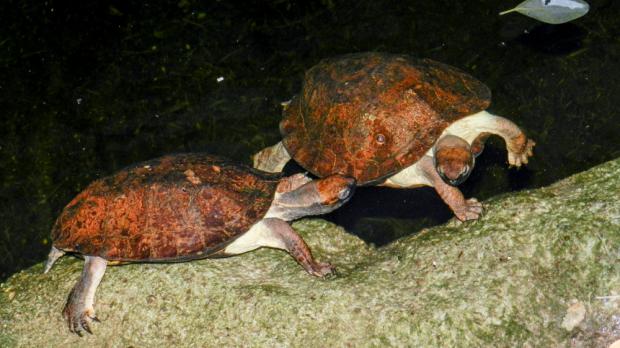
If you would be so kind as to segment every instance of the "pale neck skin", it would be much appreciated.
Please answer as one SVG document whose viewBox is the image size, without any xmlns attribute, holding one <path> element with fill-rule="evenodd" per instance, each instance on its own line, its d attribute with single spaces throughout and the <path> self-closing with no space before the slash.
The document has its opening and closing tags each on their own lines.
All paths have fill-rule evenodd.
<svg viewBox="0 0 620 348">
<path fill-rule="evenodd" d="M 294 176 L 282 179 L 277 191 L 285 191 L 283 192 L 276 192 L 272 204 L 264 218 L 278 218 L 287 221 L 291 221 L 305 216 L 326 214 L 338 208 L 348 201 L 352 195 L 355 184 L 355 180 L 337 176 L 332 176 L 322 179 L 312 180 L 304 175 L 296 175 Z"/>
</svg>

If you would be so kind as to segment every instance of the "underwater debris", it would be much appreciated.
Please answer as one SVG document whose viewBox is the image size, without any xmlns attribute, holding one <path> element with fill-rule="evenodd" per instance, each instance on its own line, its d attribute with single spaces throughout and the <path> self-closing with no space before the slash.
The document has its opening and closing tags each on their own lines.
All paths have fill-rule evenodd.
<svg viewBox="0 0 620 348">
<path fill-rule="evenodd" d="M 504 15 L 513 12 L 517 12 L 545 23 L 552 24 L 562 24 L 574 20 L 583 16 L 589 11 L 589 7 L 588 3 L 582 0 L 526 0 L 521 3 L 512 9 L 501 12 L 499 15 Z"/>
</svg>

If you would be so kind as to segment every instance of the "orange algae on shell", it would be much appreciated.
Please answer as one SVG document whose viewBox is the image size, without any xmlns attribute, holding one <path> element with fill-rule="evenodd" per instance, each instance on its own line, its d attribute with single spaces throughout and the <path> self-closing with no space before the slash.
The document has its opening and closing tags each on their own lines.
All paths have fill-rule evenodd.
<svg viewBox="0 0 620 348">
<path fill-rule="evenodd" d="M 265 215 L 271 204 L 280 176 L 268 174 L 207 154 L 181 154 L 163 157 L 126 168 L 113 175 L 93 182 L 67 205 L 57 220 L 52 230 L 53 245 L 59 249 L 103 257 L 108 260 L 131 261 L 172 261 L 204 257 L 219 250 L 245 232 Z"/>
<path fill-rule="evenodd" d="M 356 178 L 359 186 L 376 183 L 416 162 L 430 149 L 444 129 L 453 122 L 463 117 L 486 109 L 490 103 L 491 93 L 485 85 L 471 76 L 453 67 L 427 59 L 416 59 L 408 56 L 379 53 L 359 53 L 324 60 L 307 71 L 301 94 L 295 97 L 284 111 L 280 127 L 284 146 L 297 163 L 317 176 L 324 177 L 333 174 L 341 174 Z"/>
</svg>

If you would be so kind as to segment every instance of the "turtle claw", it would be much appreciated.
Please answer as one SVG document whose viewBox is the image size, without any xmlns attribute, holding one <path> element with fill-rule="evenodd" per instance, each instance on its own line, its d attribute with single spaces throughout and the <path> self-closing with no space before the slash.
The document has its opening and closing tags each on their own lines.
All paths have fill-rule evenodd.
<svg viewBox="0 0 620 348">
<path fill-rule="evenodd" d="M 479 219 L 483 211 L 483 205 L 476 198 L 472 198 L 465 201 L 465 204 L 459 209 L 454 211 L 457 218 L 461 221 L 475 220 Z"/>
<path fill-rule="evenodd" d="M 78 305 L 74 305 L 73 303 L 67 303 L 63 311 L 63 315 L 68 325 L 70 331 L 82 337 L 84 331 L 90 334 L 94 334 L 90 326 L 91 322 L 101 322 L 96 316 L 93 309 L 86 309 Z"/>
<path fill-rule="evenodd" d="M 80 323 L 81 327 L 87 332 L 90 334 L 93 334 L 87 321 L 85 320 L 81 320 Z"/>
<path fill-rule="evenodd" d="M 330 276 L 335 276 L 336 274 L 336 270 L 334 266 L 329 263 L 316 262 L 315 261 L 307 271 L 312 275 L 318 277 L 324 278 Z"/>
</svg>

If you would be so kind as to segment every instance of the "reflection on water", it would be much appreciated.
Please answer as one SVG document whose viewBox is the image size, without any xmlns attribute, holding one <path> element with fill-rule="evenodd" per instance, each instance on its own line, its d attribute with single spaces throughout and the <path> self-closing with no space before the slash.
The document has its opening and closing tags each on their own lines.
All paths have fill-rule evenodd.
<svg viewBox="0 0 620 348">
<path fill-rule="evenodd" d="M 482 199 L 513 190 L 540 186 L 620 155 L 620 129 L 616 96 L 620 94 L 620 24 L 620 3 L 609 0 L 591 1 L 591 13 L 570 24 L 554 27 L 520 16 L 498 17 L 506 2 L 419 1 L 398 3 L 377 1 L 331 2 L 262 1 L 242 7 L 226 2 L 203 2 L 184 0 L 171 5 L 147 2 L 111 4 L 88 0 L 66 6 L 52 2 L 29 3 L 8 0 L 0 4 L 4 19 L 0 26 L 6 34 L 0 41 L 0 105 L 3 112 L 0 122 L 0 279 L 43 259 L 49 248 L 49 229 L 60 210 L 85 184 L 129 164 L 171 152 L 207 151 L 250 163 L 250 154 L 278 141 L 279 105 L 298 91 L 304 71 L 322 58 L 343 53 L 373 50 L 405 53 L 434 59 L 462 68 L 489 85 L 494 94 L 491 111 L 516 121 L 537 143 L 534 158 L 526 170 L 508 170 L 503 143 L 495 138 L 486 148 L 469 180 L 462 187 L 465 194 Z M 451 214 L 431 189 L 399 190 L 372 187 L 359 189 L 351 202 L 328 218 L 378 245 L 450 218 Z"/>
</svg>

